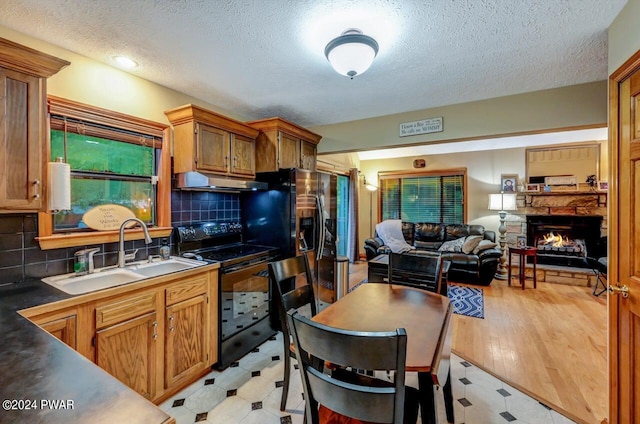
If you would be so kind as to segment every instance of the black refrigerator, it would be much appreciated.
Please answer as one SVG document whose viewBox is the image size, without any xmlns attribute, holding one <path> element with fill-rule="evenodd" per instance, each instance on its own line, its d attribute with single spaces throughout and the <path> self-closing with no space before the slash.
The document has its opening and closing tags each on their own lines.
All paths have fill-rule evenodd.
<svg viewBox="0 0 640 424">
<path fill-rule="evenodd" d="M 268 191 L 242 192 L 241 199 L 241 215 L 243 223 L 243 242 L 274 246 L 279 248 L 283 258 L 296 256 L 303 253 L 307 254 L 314 278 L 314 288 L 318 301 L 329 303 L 335 299 L 333 292 L 333 284 L 336 232 L 336 179 L 334 175 L 299 169 L 282 169 L 275 172 L 260 173 L 256 174 L 256 181 L 268 182 Z M 288 289 L 293 289 L 293 284 Z"/>
</svg>

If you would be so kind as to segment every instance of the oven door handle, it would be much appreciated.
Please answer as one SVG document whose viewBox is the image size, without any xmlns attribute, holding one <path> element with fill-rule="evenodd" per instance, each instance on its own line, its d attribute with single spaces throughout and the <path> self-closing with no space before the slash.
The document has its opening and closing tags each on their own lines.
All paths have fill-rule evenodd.
<svg viewBox="0 0 640 424">
<path fill-rule="evenodd" d="M 325 230 L 324 213 L 321 201 L 320 202 L 320 197 L 316 195 L 315 197 L 316 199 L 317 213 L 319 225 L 318 224 L 319 229 L 318 246 L 316 252 L 316 259 L 319 260 L 322 258 L 323 254 L 325 235 Z"/>
</svg>

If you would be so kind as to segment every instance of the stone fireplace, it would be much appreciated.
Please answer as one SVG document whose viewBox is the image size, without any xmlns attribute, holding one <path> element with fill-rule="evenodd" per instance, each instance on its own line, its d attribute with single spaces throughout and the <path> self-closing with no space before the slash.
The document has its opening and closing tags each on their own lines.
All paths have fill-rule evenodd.
<svg viewBox="0 0 640 424">
<path fill-rule="evenodd" d="M 509 213 L 507 217 L 507 246 L 516 246 L 519 237 L 525 237 L 528 244 L 541 248 L 538 257 L 538 281 L 589 286 L 595 283 L 595 274 L 588 268 L 584 267 L 582 257 L 592 250 L 599 239 L 607 234 L 607 193 L 593 190 L 589 187 L 580 187 L 580 190 L 559 192 L 522 192 L 517 194 L 517 210 Z M 554 236 L 560 236 L 563 242 L 568 241 L 567 245 L 559 246 L 540 244 L 543 237 L 552 231 Z M 526 273 L 531 275 L 532 269 L 527 266 Z"/>
</svg>

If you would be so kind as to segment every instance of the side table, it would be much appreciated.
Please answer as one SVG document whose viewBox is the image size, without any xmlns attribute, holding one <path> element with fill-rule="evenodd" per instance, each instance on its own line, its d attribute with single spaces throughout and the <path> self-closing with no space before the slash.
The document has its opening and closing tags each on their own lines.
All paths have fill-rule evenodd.
<svg viewBox="0 0 640 424">
<path fill-rule="evenodd" d="M 525 288 L 525 282 L 526 278 L 525 274 L 526 262 L 526 258 L 530 256 L 533 257 L 533 287 L 537 289 L 537 278 L 536 274 L 537 256 L 537 248 L 535 247 L 525 246 L 527 247 L 509 247 L 508 252 L 509 259 L 508 264 L 508 285 L 511 286 L 512 262 L 512 255 L 515 254 L 519 256 L 519 280 L 524 291 Z"/>
</svg>

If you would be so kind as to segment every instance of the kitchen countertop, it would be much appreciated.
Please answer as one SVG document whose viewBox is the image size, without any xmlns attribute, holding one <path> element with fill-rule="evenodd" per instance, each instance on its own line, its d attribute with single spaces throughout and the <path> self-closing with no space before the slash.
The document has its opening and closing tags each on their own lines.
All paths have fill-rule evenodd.
<svg viewBox="0 0 640 424">
<path fill-rule="evenodd" d="M 0 286 L 0 326 L 3 330 L 0 351 L 0 398 L 3 404 L 0 414 L 0 423 L 128 423 L 163 423 L 171 419 L 169 415 L 88 360 L 19 314 L 20 310 L 73 297 L 62 292 L 36 279 Z M 57 409 L 42 402 L 59 400 Z M 9 409 L 5 407 L 6 400 L 12 401 L 16 409 Z M 60 409 L 60 404 L 74 408 Z M 20 401 L 28 401 L 28 410 L 24 403 Z"/>
</svg>

